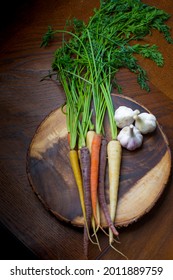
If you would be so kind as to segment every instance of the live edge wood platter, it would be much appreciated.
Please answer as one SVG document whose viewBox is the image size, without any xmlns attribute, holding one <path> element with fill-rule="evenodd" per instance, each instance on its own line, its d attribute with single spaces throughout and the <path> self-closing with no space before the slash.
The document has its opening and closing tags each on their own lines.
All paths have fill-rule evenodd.
<svg viewBox="0 0 173 280">
<path fill-rule="evenodd" d="M 69 161 L 68 153 L 69 149 L 67 140 L 66 117 L 59 107 L 49 115 L 40 125 L 36 131 L 29 148 L 27 159 L 27 169 L 28 177 L 34 191 L 46 208 L 50 211 L 59 219 L 70 223 L 76 226 L 83 226 L 83 219 L 79 199 L 78 192 Z M 165 187 L 169 177 L 171 166 L 171 156 L 168 141 L 158 122 L 157 127 L 153 133 L 145 135 L 142 147 L 134 151 L 127 151 L 123 147 L 117 210 L 115 221 L 116 226 L 125 226 L 137 220 L 150 210 L 154 205 L 162 193 Z M 113 94 L 112 97 L 116 109 L 121 105 L 127 106 L 133 109 L 138 109 L 142 112 L 148 111 L 146 108 L 133 100 L 124 96 Z M 110 134 L 108 119 L 106 116 L 105 121 L 106 135 L 109 141 Z M 107 200 L 109 205 L 108 194 L 108 177 L 106 173 L 105 185 Z M 102 225 L 106 226 L 103 215 L 101 215 Z"/>
</svg>

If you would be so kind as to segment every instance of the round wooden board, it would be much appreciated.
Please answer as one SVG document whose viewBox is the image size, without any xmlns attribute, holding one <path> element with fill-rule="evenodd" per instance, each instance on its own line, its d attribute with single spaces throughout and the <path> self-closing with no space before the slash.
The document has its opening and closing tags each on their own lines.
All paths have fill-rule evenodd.
<svg viewBox="0 0 173 280">
<path fill-rule="evenodd" d="M 69 149 L 67 141 L 67 133 L 65 116 L 61 111 L 61 109 L 57 109 L 50 114 L 41 124 L 38 128 L 34 136 L 29 149 L 27 160 L 27 171 L 30 182 L 34 191 L 45 206 L 49 210 L 57 217 L 62 220 L 77 226 L 83 226 L 83 220 L 76 183 L 73 177 L 68 155 Z M 169 177 L 171 166 L 171 155 L 167 139 L 158 123 L 156 130 L 152 134 L 145 135 L 142 147 L 132 152 L 123 148 L 117 211 L 115 222 L 116 226 L 124 226 L 138 219 L 151 209 L 160 196 L 164 189 Z M 116 109 L 121 105 L 125 105 L 134 109 L 138 109 L 142 112 L 149 111 L 133 100 L 120 95 L 111 95 Z M 108 119 L 106 116 L 105 121 L 105 128 L 108 141 L 110 136 Z M 106 189 L 107 202 L 109 205 L 108 194 L 108 176 L 106 175 L 105 185 Z M 102 214 L 102 224 L 105 226 L 104 218 Z"/>
</svg>

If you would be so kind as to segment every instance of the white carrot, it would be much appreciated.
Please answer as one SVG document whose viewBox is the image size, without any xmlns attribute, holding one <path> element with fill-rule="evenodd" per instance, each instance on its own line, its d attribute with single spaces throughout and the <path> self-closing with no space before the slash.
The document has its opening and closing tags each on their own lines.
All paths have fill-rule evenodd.
<svg viewBox="0 0 173 280">
<path fill-rule="evenodd" d="M 110 209 L 110 216 L 113 223 L 114 223 L 115 219 L 116 212 L 117 206 L 118 194 L 119 182 L 120 172 L 121 162 L 122 150 L 120 142 L 116 140 L 110 140 L 107 146 L 108 159 L 109 185 Z M 111 229 L 109 227 L 109 240 L 110 246 L 113 242 L 113 233 Z"/>
<path fill-rule="evenodd" d="M 95 133 L 95 131 L 93 130 L 91 130 L 87 132 L 86 144 L 90 152 L 91 155 L 91 149 L 92 143 Z"/>
</svg>

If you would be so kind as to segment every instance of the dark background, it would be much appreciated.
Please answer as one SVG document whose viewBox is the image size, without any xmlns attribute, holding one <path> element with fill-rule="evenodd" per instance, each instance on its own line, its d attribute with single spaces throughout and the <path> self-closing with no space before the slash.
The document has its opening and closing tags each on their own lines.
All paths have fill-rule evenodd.
<svg viewBox="0 0 173 280">
<path fill-rule="evenodd" d="M 0 258 L 1 260 L 20 259 L 37 259 L 37 257 L 26 247 L 0 222 L 0 241 L 1 239 L 0 245 L 1 243 Z M 21 16 L 22 16 L 23 10 L 27 9 L 31 5 L 32 5 L 33 0 L 27 1 L 16 0 L 16 1 L 11 2 L 3 1 L 0 6 L 0 34 L 1 34 L 0 38 L 3 42 L 4 37 L 8 36 L 11 27 L 15 21 L 20 20 Z"/>
</svg>

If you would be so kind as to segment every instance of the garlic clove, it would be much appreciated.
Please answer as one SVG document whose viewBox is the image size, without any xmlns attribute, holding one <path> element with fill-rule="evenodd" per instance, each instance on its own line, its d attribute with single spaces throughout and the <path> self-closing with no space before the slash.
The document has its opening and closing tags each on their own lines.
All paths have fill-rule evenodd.
<svg viewBox="0 0 173 280">
<path fill-rule="evenodd" d="M 115 113 L 114 118 L 116 122 L 117 127 L 122 128 L 131 124 L 134 122 L 133 116 L 136 115 L 138 115 L 140 113 L 139 110 L 134 110 L 134 112 L 131 108 L 124 106 L 119 106 L 119 108 L 115 110 Z"/>
<path fill-rule="evenodd" d="M 117 138 L 122 146 L 123 147 L 127 149 L 132 151 L 138 148 L 142 145 L 143 139 L 143 137 L 139 130 L 132 124 L 129 126 L 127 126 L 123 128 L 122 129 L 119 133 L 117 137 Z"/>
<path fill-rule="evenodd" d="M 134 116 L 135 124 L 136 128 L 138 128 L 142 134 L 145 134 L 153 132 L 156 128 L 157 125 L 156 118 L 153 114 L 147 113 L 145 112 Z"/>
</svg>

